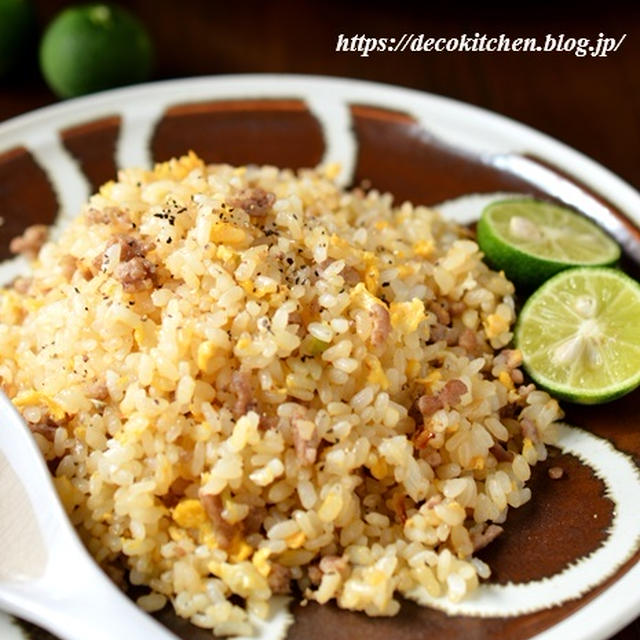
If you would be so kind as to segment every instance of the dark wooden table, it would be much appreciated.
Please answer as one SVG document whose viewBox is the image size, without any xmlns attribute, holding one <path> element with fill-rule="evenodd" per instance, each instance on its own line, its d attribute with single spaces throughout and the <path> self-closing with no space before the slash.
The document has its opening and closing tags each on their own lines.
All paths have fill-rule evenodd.
<svg viewBox="0 0 640 640">
<path fill-rule="evenodd" d="M 592 157 L 640 189 L 640 4 L 633 8 L 602 2 L 592 7 L 586 1 L 577 9 L 564 8 L 556 3 L 538 3 L 538 7 L 512 3 L 434 6 L 434 2 L 422 2 L 419 6 L 370 0 L 361 3 L 332 0 L 309 2 L 286 0 L 223 2 L 204 0 L 138 0 L 120 3 L 132 9 L 148 26 L 156 47 L 155 79 L 211 74 L 275 72 L 300 73 L 354 77 L 402 85 L 459 99 L 519 120 L 557 138 Z M 576 56 L 572 53 L 376 53 L 364 58 L 356 52 L 335 52 L 338 34 L 401 38 L 403 33 L 440 37 L 476 34 L 536 37 L 542 42 L 547 34 L 578 38 L 619 37 L 628 34 L 618 49 L 605 57 Z M 0 81 L 0 121 L 57 101 L 38 74 L 35 54 L 12 79 Z M 61 8 L 72 3 L 57 0 L 35 0 L 40 28 Z M 640 624 L 638 620 L 614 637 L 618 640 L 640 639 Z"/>
</svg>

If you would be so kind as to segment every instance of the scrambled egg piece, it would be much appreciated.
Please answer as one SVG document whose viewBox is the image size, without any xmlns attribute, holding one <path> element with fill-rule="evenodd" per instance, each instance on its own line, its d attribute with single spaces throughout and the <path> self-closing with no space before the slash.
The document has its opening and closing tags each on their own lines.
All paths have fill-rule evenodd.
<svg viewBox="0 0 640 640">
<path fill-rule="evenodd" d="M 197 350 L 197 359 L 196 357 L 198 368 L 202 371 L 207 372 L 208 365 L 211 360 L 217 349 L 216 345 L 212 341 L 208 340 L 200 343 Z"/>
<path fill-rule="evenodd" d="M 60 405 L 42 392 L 32 390 L 19 393 L 12 401 L 14 405 L 18 407 L 29 406 L 34 406 L 40 404 L 44 404 L 48 409 L 50 414 L 54 420 L 63 420 L 67 414 Z"/>
<path fill-rule="evenodd" d="M 412 378 L 416 377 L 420 371 L 421 365 L 420 361 L 415 359 L 408 359 L 406 365 L 406 373 L 407 377 Z"/>
<path fill-rule="evenodd" d="M 296 533 L 289 536 L 286 540 L 287 546 L 291 549 L 297 549 L 301 547 L 305 543 L 307 539 L 305 534 L 301 531 Z"/>
<path fill-rule="evenodd" d="M 387 462 L 384 458 L 380 457 L 370 468 L 372 475 L 378 480 L 380 480 L 387 476 L 389 469 Z"/>
<path fill-rule="evenodd" d="M 171 514 L 174 521 L 183 528 L 198 528 L 208 522 L 208 517 L 200 501 L 196 499 L 184 499 L 173 509 Z"/>
<path fill-rule="evenodd" d="M 137 345 L 140 347 L 149 347 L 153 345 L 155 341 L 155 324 L 150 321 L 145 322 L 141 322 L 141 324 L 134 329 L 133 335 Z"/>
<path fill-rule="evenodd" d="M 377 259 L 375 255 L 369 252 L 363 252 L 363 261 L 365 265 L 364 281 L 366 288 L 371 294 L 375 294 L 379 286 L 379 269 L 377 265 Z"/>
<path fill-rule="evenodd" d="M 360 282 L 350 291 L 350 296 L 352 304 L 356 307 L 362 308 L 370 311 L 374 305 L 378 304 L 382 306 L 386 309 L 387 305 L 380 299 L 371 293 L 364 283 Z"/>
<path fill-rule="evenodd" d="M 435 247 L 433 241 L 421 240 L 414 244 L 412 248 L 414 253 L 418 256 L 423 257 L 429 257 L 432 253 Z"/>
<path fill-rule="evenodd" d="M 378 384 L 383 390 L 389 389 L 389 381 L 378 358 L 372 354 L 368 354 L 365 358 L 364 361 L 369 370 L 367 377 L 367 382 L 374 384 Z"/>
<path fill-rule="evenodd" d="M 235 251 L 231 248 L 223 245 L 217 247 L 216 253 L 216 257 L 221 260 L 225 262 L 231 261 L 237 255 Z"/>
<path fill-rule="evenodd" d="M 182 180 L 193 170 L 197 168 L 204 168 L 204 163 L 191 149 L 188 154 L 156 165 L 149 175 L 155 179 L 169 178 L 176 180 Z"/>
<path fill-rule="evenodd" d="M 251 556 L 254 550 L 252 546 L 247 543 L 241 536 L 237 535 L 234 538 L 228 552 L 228 556 L 231 563 L 238 563 L 243 561 Z"/>
<path fill-rule="evenodd" d="M 485 331 L 487 338 L 494 338 L 509 330 L 510 325 L 509 320 L 498 314 L 495 313 L 488 316 L 484 322 Z"/>
<path fill-rule="evenodd" d="M 511 377 L 507 371 L 501 371 L 498 377 L 499 381 L 509 390 L 514 390 L 514 385 L 513 381 Z"/>
<path fill-rule="evenodd" d="M 248 234 L 244 230 L 237 226 L 226 222 L 217 222 L 212 225 L 210 238 L 214 242 L 223 244 L 240 245 L 245 243 L 248 238 Z"/>
<path fill-rule="evenodd" d="M 271 566 L 268 559 L 271 554 L 271 550 L 267 548 L 263 548 L 254 552 L 252 559 L 252 563 L 260 575 L 266 578 L 271 571 Z"/>
<path fill-rule="evenodd" d="M 415 332 L 421 321 L 426 318 L 424 305 L 423 301 L 417 298 L 413 298 L 410 302 L 392 302 L 390 305 L 390 313 L 391 323 L 394 328 L 398 329 L 404 333 L 410 333 Z"/>
<path fill-rule="evenodd" d="M 442 375 L 440 371 L 436 370 L 432 370 L 425 378 L 416 379 L 416 382 L 422 384 L 429 389 L 430 389 L 433 384 L 441 379 Z"/>
</svg>

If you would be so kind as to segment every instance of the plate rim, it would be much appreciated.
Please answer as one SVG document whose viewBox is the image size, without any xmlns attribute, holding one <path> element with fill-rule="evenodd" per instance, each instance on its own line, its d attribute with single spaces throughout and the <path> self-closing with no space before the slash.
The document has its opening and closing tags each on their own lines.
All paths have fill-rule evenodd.
<svg viewBox="0 0 640 640">
<path fill-rule="evenodd" d="M 591 157 L 548 134 L 500 113 L 452 98 L 434 93 L 392 84 L 334 76 L 275 73 L 256 74 L 248 73 L 197 76 L 148 82 L 104 91 L 45 106 L 0 122 L 0 152 L 11 146 L 3 144 L 4 140 L 13 140 L 20 131 L 48 123 L 59 128 L 83 123 L 95 116 L 106 115 L 136 98 L 151 97 L 178 90 L 186 96 L 211 92 L 210 98 L 224 99 L 230 95 L 238 99 L 261 97 L 309 97 L 314 95 L 323 97 L 350 94 L 358 98 L 368 96 L 375 106 L 392 106 L 405 110 L 408 104 L 414 103 L 426 109 L 436 109 L 444 119 L 457 119 L 460 113 L 473 116 L 473 122 L 493 124 L 511 140 L 522 136 L 523 146 L 529 147 L 557 168 L 567 170 L 572 177 L 578 180 L 589 179 L 588 186 L 620 208 L 626 216 L 640 228 L 640 190 Z M 136 112 L 149 111 L 149 106 L 135 107 Z M 477 128 L 464 122 L 463 129 Z M 199 95 L 199 99 L 207 99 L 207 95 Z"/>
<path fill-rule="evenodd" d="M 463 114 L 471 116 L 462 129 L 477 129 L 479 125 L 491 125 L 497 128 L 502 136 L 510 141 L 520 139 L 524 149 L 531 151 L 587 185 L 622 211 L 629 220 L 640 228 L 640 191 L 594 159 L 547 134 L 507 116 L 472 104 L 437 94 L 401 86 L 364 80 L 332 76 L 271 73 L 267 74 L 242 74 L 212 75 L 156 81 L 109 90 L 49 105 L 14 117 L 0 123 L 0 154 L 18 144 L 21 135 L 30 134 L 30 141 L 36 145 L 43 140 L 42 128 L 58 130 L 68 126 L 78 125 L 115 112 L 122 113 L 123 104 L 128 104 L 133 113 L 143 116 L 151 110 L 148 104 L 136 104 L 137 99 L 152 100 L 154 96 L 172 97 L 176 103 L 201 100 L 248 99 L 260 97 L 321 98 L 332 95 L 358 102 L 364 98 L 369 105 L 408 110 L 407 105 L 416 104 L 419 108 L 446 114 L 445 120 L 456 120 Z M 634 597 L 634 586 L 640 582 L 640 560 L 627 570 L 623 575 L 584 605 L 557 623 L 534 636 L 529 640 L 561 640 L 578 632 L 583 640 L 599 640 L 617 632 L 637 616 L 640 608 L 640 592 Z M 15 626 L 16 638 L 22 636 L 22 630 Z"/>
</svg>

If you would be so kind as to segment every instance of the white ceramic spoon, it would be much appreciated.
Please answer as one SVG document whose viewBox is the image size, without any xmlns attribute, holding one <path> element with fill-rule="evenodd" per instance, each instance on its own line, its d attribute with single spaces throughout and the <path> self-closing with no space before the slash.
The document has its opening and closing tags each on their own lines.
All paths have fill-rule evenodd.
<svg viewBox="0 0 640 640">
<path fill-rule="evenodd" d="M 134 604 L 111 582 L 86 551 L 66 515 L 55 490 L 42 456 L 26 425 L 7 397 L 0 391 L 0 608 L 38 624 L 66 640 L 178 640 L 175 636 Z"/>
</svg>

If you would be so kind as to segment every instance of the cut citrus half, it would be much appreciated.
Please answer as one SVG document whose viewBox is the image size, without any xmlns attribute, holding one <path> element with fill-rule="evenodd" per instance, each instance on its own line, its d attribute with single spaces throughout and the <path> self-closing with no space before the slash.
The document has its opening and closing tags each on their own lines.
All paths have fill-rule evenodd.
<svg viewBox="0 0 640 640">
<path fill-rule="evenodd" d="M 581 404 L 594 404 L 612 400 L 632 390 L 640 384 L 640 284 L 617 269 L 605 268 L 575 268 L 561 272 L 540 287 L 526 302 L 519 316 L 515 332 L 516 346 L 521 350 L 525 368 L 533 380 L 557 397 Z"/>
<path fill-rule="evenodd" d="M 509 279 L 530 288 L 537 286 L 559 271 L 576 266 L 607 266 L 615 264 L 620 256 L 620 250 L 615 241 L 585 217 L 564 207 L 532 199 L 512 199 L 491 203 L 484 209 L 477 228 L 478 242 L 488 261 L 494 268 L 503 270 Z"/>
</svg>

